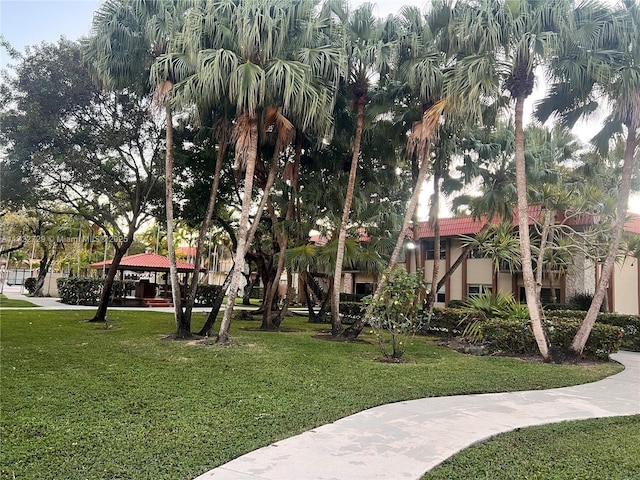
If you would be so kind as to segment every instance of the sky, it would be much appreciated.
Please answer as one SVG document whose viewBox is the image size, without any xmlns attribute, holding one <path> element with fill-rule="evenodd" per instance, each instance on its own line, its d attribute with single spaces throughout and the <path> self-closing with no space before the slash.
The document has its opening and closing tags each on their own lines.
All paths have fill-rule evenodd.
<svg viewBox="0 0 640 480">
<path fill-rule="evenodd" d="M 102 2 L 98 0 L 0 0 L 0 35 L 20 52 L 27 46 L 36 45 L 43 41 L 56 42 L 62 35 L 73 41 L 89 34 L 93 13 Z M 375 3 L 375 13 L 381 17 L 397 12 L 402 5 L 411 5 L 423 8 L 427 2 L 423 0 L 381 0 Z M 598 122 L 591 121 L 582 124 L 573 132 L 584 141 L 588 141 L 597 130 Z M 536 90 L 525 106 L 525 114 L 531 112 L 533 103 L 544 95 L 544 85 L 539 81 Z M 11 61 L 5 49 L 0 47 L 0 68 L 5 69 Z M 640 214 L 640 196 L 636 195 L 629 206 L 634 211 Z M 351 0 L 352 7 L 365 2 L 363 0 Z"/>
</svg>

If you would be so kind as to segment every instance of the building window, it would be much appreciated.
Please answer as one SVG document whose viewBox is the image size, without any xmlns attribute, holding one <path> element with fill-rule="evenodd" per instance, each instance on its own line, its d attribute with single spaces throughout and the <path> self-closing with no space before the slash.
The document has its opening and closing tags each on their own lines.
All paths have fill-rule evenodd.
<svg viewBox="0 0 640 480">
<path fill-rule="evenodd" d="M 357 282 L 355 286 L 355 293 L 358 295 L 369 295 L 373 294 L 373 284 L 371 283 L 363 283 Z"/>
<path fill-rule="evenodd" d="M 492 292 L 492 285 L 476 284 L 468 284 L 467 287 L 467 297 L 473 297 L 483 295 L 485 294 L 490 295 Z"/>
<path fill-rule="evenodd" d="M 432 240 L 425 240 L 426 254 L 426 260 L 433 260 L 435 257 L 435 242 Z M 440 259 L 442 260 L 446 259 L 446 240 L 444 239 L 440 241 Z"/>
<path fill-rule="evenodd" d="M 561 296 L 561 288 L 555 288 L 552 289 L 548 288 L 542 288 L 540 292 L 540 300 L 542 305 L 547 305 L 555 303 L 559 303 Z M 519 292 L 519 299 L 520 303 L 526 303 L 526 296 L 524 287 L 520 287 Z"/>
<path fill-rule="evenodd" d="M 439 290 L 436 295 L 436 303 L 445 303 L 446 301 L 446 287 L 443 285 Z M 427 284 L 427 291 L 429 292 L 431 289 L 431 283 Z"/>
</svg>

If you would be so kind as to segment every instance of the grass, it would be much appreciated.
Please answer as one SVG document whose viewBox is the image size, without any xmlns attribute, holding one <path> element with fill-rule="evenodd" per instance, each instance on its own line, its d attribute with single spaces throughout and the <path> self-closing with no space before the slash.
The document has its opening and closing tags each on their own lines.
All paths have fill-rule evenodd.
<svg viewBox="0 0 640 480">
<path fill-rule="evenodd" d="M 24 300 L 8 299 L 5 294 L 0 294 L 0 308 L 23 308 L 36 307 L 36 305 L 28 301 Z"/>
<path fill-rule="evenodd" d="M 88 311 L 45 311 L 11 310 L 2 313 L 0 424 L 2 455 L 0 478 L 95 479 L 190 479 L 214 467 L 264 445 L 376 405 L 419 397 L 549 388 L 593 381 L 621 370 L 616 363 L 585 366 L 551 365 L 504 358 L 465 356 L 445 348 L 427 345 L 425 338 L 417 337 L 406 351 L 411 363 L 387 364 L 373 361 L 379 354 L 372 337 L 363 336 L 372 343 L 345 343 L 322 341 L 312 337 L 326 326 L 307 324 L 304 319 L 287 319 L 284 327 L 301 329 L 296 333 L 271 333 L 254 331 L 257 322 L 232 323 L 233 347 L 221 347 L 163 340 L 174 328 L 173 315 L 154 312 L 111 311 L 109 315 L 113 328 L 82 322 L 91 316 Z M 205 317 L 196 315 L 194 331 Z"/>
<path fill-rule="evenodd" d="M 536 480 L 631 480 L 640 478 L 640 416 L 568 422 L 528 428 L 499 435 L 485 443 L 471 447 L 449 459 L 435 469 L 423 476 L 421 480 L 465 479 L 470 478 L 481 480 L 515 480 L 519 479 Z"/>
</svg>

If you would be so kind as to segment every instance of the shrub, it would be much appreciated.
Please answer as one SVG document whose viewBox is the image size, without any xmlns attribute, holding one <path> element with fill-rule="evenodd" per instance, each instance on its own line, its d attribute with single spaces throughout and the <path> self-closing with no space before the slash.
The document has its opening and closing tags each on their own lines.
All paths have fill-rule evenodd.
<svg viewBox="0 0 640 480">
<path fill-rule="evenodd" d="M 612 313 L 599 313 L 597 319 L 596 325 L 600 324 L 621 327 L 624 333 L 621 344 L 621 348 L 633 351 L 640 351 L 640 316 L 636 315 L 631 315 Z M 574 310 L 561 310 L 559 311 L 554 311 L 552 315 L 555 318 L 582 320 L 586 312 L 579 313 Z"/>
<path fill-rule="evenodd" d="M 454 300 L 450 300 L 447 306 L 447 308 L 452 308 L 450 309 L 457 308 L 463 308 L 465 300 L 455 299 Z"/>
<path fill-rule="evenodd" d="M 593 299 L 593 294 L 587 293 L 576 293 L 573 297 L 569 299 L 567 303 L 570 310 L 586 311 L 589 309 Z M 605 306 L 601 306 L 601 309 Z"/>
<path fill-rule="evenodd" d="M 33 294 L 35 291 L 36 287 L 37 279 L 33 277 L 30 277 L 24 280 L 24 288 L 30 293 L 28 294 Z"/>
<path fill-rule="evenodd" d="M 59 278 L 57 281 L 58 290 L 62 303 L 77 305 L 97 305 L 99 300 L 100 295 L 104 281 L 103 279 L 90 279 L 75 277 L 69 277 L 67 278 Z"/>
<path fill-rule="evenodd" d="M 364 298 L 363 304 L 372 306 L 372 315 L 370 323 L 378 340 L 381 352 L 385 358 L 400 359 L 404 354 L 409 337 L 413 335 L 419 330 L 422 317 L 423 304 L 420 300 L 421 291 L 425 288 L 424 275 L 420 270 L 412 274 L 401 268 L 396 268 L 380 291 L 378 297 L 372 296 Z"/>
<path fill-rule="evenodd" d="M 481 323 L 482 333 L 485 341 L 492 351 L 509 353 L 538 355 L 538 349 L 529 322 L 495 318 Z M 619 349 L 623 334 L 622 328 L 613 325 L 595 324 L 583 352 L 584 357 L 589 358 L 608 359 L 609 353 L 614 353 Z M 581 320 L 552 317 L 547 319 L 543 322 L 550 344 L 558 351 L 568 351 L 572 341 L 581 324 Z"/>
<path fill-rule="evenodd" d="M 345 293 L 341 293 L 340 296 L 340 302 L 362 302 L 362 300 L 368 295 L 364 294 L 357 294 L 353 293 L 351 294 Z"/>
<path fill-rule="evenodd" d="M 551 304 L 547 304 L 543 305 L 543 310 L 548 312 L 549 311 L 568 310 L 572 310 L 571 306 L 569 304 L 553 303 Z"/>
<path fill-rule="evenodd" d="M 132 294 L 135 290 L 135 281 L 131 280 L 126 280 L 122 282 L 118 280 L 114 280 L 112 288 L 112 297 L 119 297 L 126 296 Z M 105 283 L 101 280 L 101 286 Z M 97 302 L 99 300 L 99 296 Z"/>
<path fill-rule="evenodd" d="M 467 310 L 459 308 L 434 308 L 432 316 L 428 319 L 426 316 L 428 312 L 422 312 L 421 327 L 419 333 L 424 334 L 434 334 L 444 336 L 453 336 L 460 335 L 468 323 L 477 320 L 479 316 L 470 314 Z"/>
<path fill-rule="evenodd" d="M 364 313 L 363 308 L 363 304 L 360 302 L 345 302 L 341 301 L 339 306 L 340 314 L 341 319 L 343 323 L 350 324 L 354 323 L 362 317 Z"/>
<path fill-rule="evenodd" d="M 517 302 L 511 294 L 497 292 L 495 293 L 487 293 L 471 297 L 463 303 L 463 308 L 466 312 L 464 319 L 460 322 L 459 326 L 465 323 L 462 335 L 469 338 L 473 342 L 483 339 L 481 324 L 487 320 L 496 318 L 500 319 L 517 320 L 524 321 L 528 319 L 529 315 L 527 307 Z"/>
<path fill-rule="evenodd" d="M 222 287 L 219 285 L 210 285 L 200 284 L 197 288 L 195 303 L 202 306 L 212 306 L 217 298 L 222 294 Z"/>
</svg>

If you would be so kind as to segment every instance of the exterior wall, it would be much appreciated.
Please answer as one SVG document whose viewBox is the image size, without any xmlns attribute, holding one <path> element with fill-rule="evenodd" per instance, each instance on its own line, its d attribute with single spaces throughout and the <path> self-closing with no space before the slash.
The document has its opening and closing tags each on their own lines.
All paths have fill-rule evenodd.
<svg viewBox="0 0 640 480">
<path fill-rule="evenodd" d="M 584 253 L 577 253 L 573 258 L 573 270 L 566 276 L 566 298 L 569 299 L 579 293 L 594 293 L 596 285 L 596 267 L 593 261 L 589 259 L 587 259 Z"/>
<path fill-rule="evenodd" d="M 640 291 L 640 281 L 639 260 L 631 257 L 627 257 L 624 263 L 615 266 L 614 281 L 611 286 L 613 295 L 613 308 L 615 312 L 625 314 L 639 314 L 640 307 L 639 303 Z"/>
</svg>

